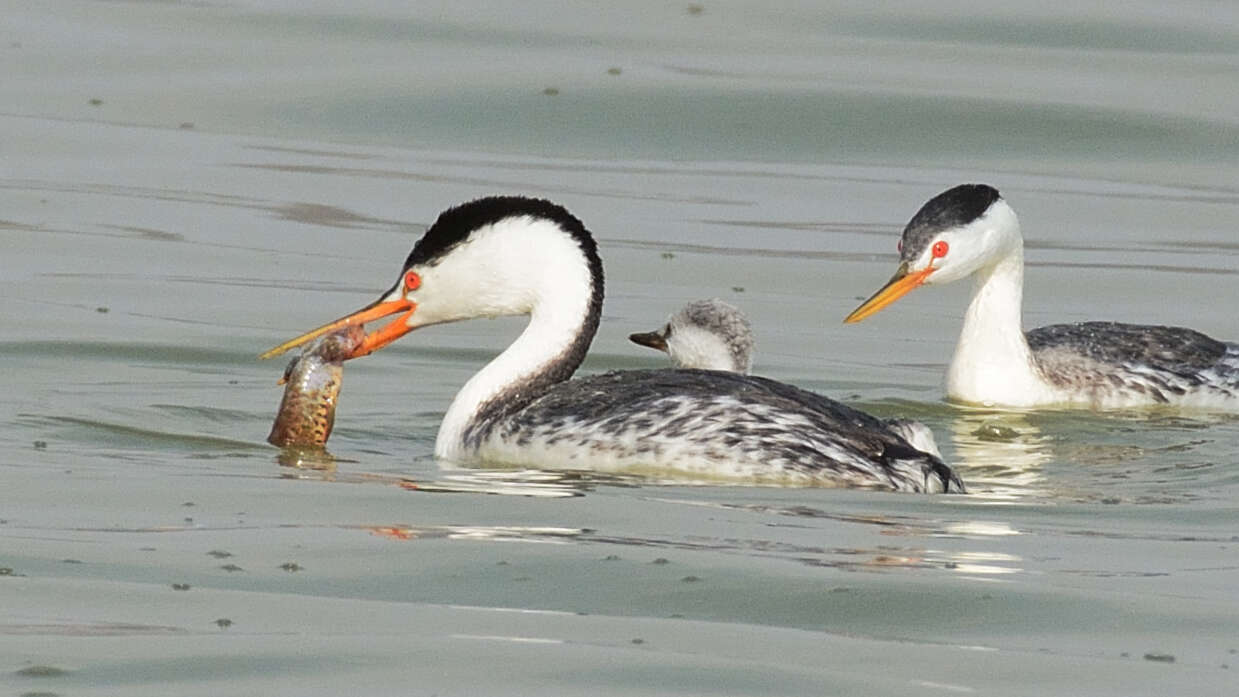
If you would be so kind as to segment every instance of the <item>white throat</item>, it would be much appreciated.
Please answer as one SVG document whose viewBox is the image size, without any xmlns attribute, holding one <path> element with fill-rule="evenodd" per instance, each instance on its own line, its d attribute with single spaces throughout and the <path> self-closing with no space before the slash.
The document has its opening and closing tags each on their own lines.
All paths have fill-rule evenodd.
<svg viewBox="0 0 1239 697">
<path fill-rule="evenodd" d="M 448 274 L 447 266 L 469 269 L 459 292 L 467 294 L 470 305 L 448 320 L 528 314 L 531 320 L 518 339 L 465 383 L 447 410 L 436 439 L 435 454 L 441 458 L 462 461 L 471 459 L 471 446 L 466 441 L 471 426 L 483 410 L 503 400 L 528 400 L 550 385 L 572 375 L 593 335 L 586 336 L 593 284 L 590 267 L 577 241 L 547 220 L 516 219 L 500 222 L 474 237 L 435 270 L 434 276 Z M 524 227 L 516 234 L 502 228 L 510 225 Z M 435 278 L 428 272 L 424 283 L 429 286 Z"/>
<path fill-rule="evenodd" d="M 748 373 L 750 365 L 739 362 L 723 339 L 715 333 L 696 325 L 677 325 L 673 330 L 667 344 L 667 352 L 678 367 Z"/>
<path fill-rule="evenodd" d="M 951 399 L 987 405 L 1026 406 L 1053 401 L 1053 389 L 1044 379 L 1037 368 L 1022 327 L 1023 246 L 1018 234 L 1018 228 L 1014 228 L 1015 240 L 1006 254 L 975 272 L 974 290 L 966 313 L 955 353 L 947 373 L 946 392 Z"/>
</svg>

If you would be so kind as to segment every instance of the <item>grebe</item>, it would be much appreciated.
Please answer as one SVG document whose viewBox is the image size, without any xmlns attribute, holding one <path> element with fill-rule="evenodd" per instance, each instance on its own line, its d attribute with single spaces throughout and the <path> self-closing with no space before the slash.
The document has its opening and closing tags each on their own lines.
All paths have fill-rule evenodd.
<svg viewBox="0 0 1239 697">
<path fill-rule="evenodd" d="M 670 317 L 661 329 L 649 332 L 631 334 L 629 338 L 634 343 L 666 352 L 678 368 L 718 370 L 747 374 L 751 371 L 754 342 L 751 326 L 747 318 L 740 309 L 719 299 L 692 301 Z"/>
<path fill-rule="evenodd" d="M 899 246 L 901 262 L 893 278 L 845 319 L 845 323 L 863 320 L 921 284 L 948 283 L 974 274 L 974 290 L 946 381 L 947 396 L 953 400 L 997 406 L 1024 407 L 1071 405 L 1099 409 L 1163 405 L 1239 412 L 1239 344 L 1222 342 L 1187 328 L 1096 322 L 1052 325 L 1026 332 L 1022 330 L 1023 243 L 1016 214 L 993 186 L 970 184 L 949 189 L 927 202 L 905 227 Z"/>
<path fill-rule="evenodd" d="M 964 491 L 959 478 L 938 458 L 915 449 L 877 418 L 806 391 L 768 379 L 715 371 L 673 369 L 613 372 L 572 380 L 597 330 L 603 298 L 603 270 L 594 239 L 577 218 L 550 201 L 516 197 L 489 197 L 445 210 L 414 246 L 395 284 L 374 303 L 262 354 L 269 357 L 341 327 L 400 315 L 368 336 L 349 358 L 367 355 L 419 327 L 480 317 L 530 315 L 529 324 L 512 344 L 464 384 L 445 414 L 434 445 L 436 457 L 460 463 L 488 462 L 522 466 L 612 471 L 636 469 L 673 470 L 692 475 L 820 486 L 848 486 L 925 492 Z"/>
<path fill-rule="evenodd" d="M 670 317 L 662 329 L 649 332 L 631 334 L 629 338 L 634 343 L 666 352 L 678 368 L 720 370 L 746 374 L 751 370 L 754 341 L 751 325 L 743 312 L 738 308 L 719 299 L 692 301 Z M 941 458 L 932 430 L 923 423 L 908 419 L 886 419 L 884 423 L 917 449 Z"/>
</svg>

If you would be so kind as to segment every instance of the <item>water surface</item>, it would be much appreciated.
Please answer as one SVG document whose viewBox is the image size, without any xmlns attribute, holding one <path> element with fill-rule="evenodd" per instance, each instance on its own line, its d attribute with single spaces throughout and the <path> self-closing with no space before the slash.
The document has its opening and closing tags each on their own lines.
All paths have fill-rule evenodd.
<svg viewBox="0 0 1239 697">
<path fill-rule="evenodd" d="M 997 185 L 1020 214 L 1027 243 L 1026 324 L 1098 319 L 1187 325 L 1233 341 L 1239 332 L 1227 302 L 1239 289 L 1236 17 L 1221 5 L 1129 5 L 1110 11 L 943 6 L 934 17 L 894 6 L 806 3 L 770 10 L 739 4 L 624 3 L 597 10 L 550 2 L 475 9 L 443 5 L 412 16 L 382 7 L 258 3 L 70 3 L 7 7 L 0 213 L 0 355 L 8 366 L 0 408 L 0 680 L 14 694 L 607 694 L 1217 694 L 1233 688 L 1239 621 L 1239 419 L 1211 414 L 984 411 L 945 404 L 940 385 L 966 302 L 966 285 L 922 290 L 857 327 L 840 320 L 890 275 L 899 228 L 929 196 L 964 180 Z M 756 370 L 876 412 L 925 420 L 974 493 L 947 497 L 716 485 L 575 473 L 445 469 L 431 457 L 437 424 L 456 389 L 520 331 L 519 319 L 436 326 L 348 367 L 330 458 L 297 459 L 265 445 L 283 362 L 257 362 L 260 351 L 368 302 L 391 284 L 412 242 L 446 205 L 499 191 L 552 197 L 580 216 L 598 237 L 608 276 L 604 322 L 583 371 L 663 365 L 625 340 L 694 298 L 721 296 L 748 311 L 758 336 Z"/>
</svg>

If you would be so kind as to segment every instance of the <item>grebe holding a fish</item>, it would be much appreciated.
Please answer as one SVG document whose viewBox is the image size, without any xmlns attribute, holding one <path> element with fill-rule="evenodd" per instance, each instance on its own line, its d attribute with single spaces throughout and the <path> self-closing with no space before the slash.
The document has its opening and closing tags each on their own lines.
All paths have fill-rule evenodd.
<svg viewBox="0 0 1239 697">
<path fill-rule="evenodd" d="M 963 483 L 939 458 L 919 450 L 883 421 L 824 397 L 774 380 L 727 372 L 678 369 L 619 371 L 569 380 L 582 361 L 600 323 L 604 275 L 594 239 L 577 217 L 550 201 L 516 197 L 488 197 L 444 211 L 412 249 L 395 284 L 370 305 L 264 353 L 267 358 L 340 329 L 395 315 L 397 319 L 370 333 L 345 359 L 366 355 L 420 327 L 481 317 L 529 315 L 524 333 L 465 384 L 447 410 L 436 438 L 435 455 L 462 464 L 486 462 L 551 469 L 668 470 L 690 475 L 763 483 L 857 487 L 918 492 L 963 492 Z"/>
</svg>

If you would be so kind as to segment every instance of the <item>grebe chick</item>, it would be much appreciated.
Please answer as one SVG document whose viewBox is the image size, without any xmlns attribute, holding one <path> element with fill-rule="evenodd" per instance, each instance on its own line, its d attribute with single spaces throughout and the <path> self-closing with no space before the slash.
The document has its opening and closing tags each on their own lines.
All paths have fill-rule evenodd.
<svg viewBox="0 0 1239 697">
<path fill-rule="evenodd" d="M 677 367 L 697 369 L 721 370 L 745 374 L 751 371 L 754 342 L 751 326 L 743 312 L 736 307 L 719 299 L 692 301 L 670 317 L 661 329 L 649 332 L 631 334 L 629 338 L 634 343 L 666 352 Z"/>
<path fill-rule="evenodd" d="M 718 299 L 693 301 L 671 316 L 661 329 L 649 332 L 631 334 L 629 338 L 634 343 L 666 352 L 678 368 L 720 370 L 746 374 L 751 371 L 754 342 L 751 326 L 745 314 L 735 306 Z M 931 429 L 923 423 L 907 419 L 886 419 L 884 423 L 916 448 L 937 457 L 942 457 Z"/>
<path fill-rule="evenodd" d="M 974 289 L 946 380 L 947 397 L 963 402 L 1014 407 L 1069 405 L 1099 409 L 1162 405 L 1239 412 L 1239 344 L 1222 342 L 1188 328 L 1097 322 L 1052 325 L 1026 332 L 1022 330 L 1023 243 L 1016 214 L 993 187 L 971 183 L 953 188 L 929 200 L 906 225 L 899 245 L 901 262 L 892 279 L 844 320 L 852 323 L 870 316 L 918 286 L 947 283 L 973 275 Z"/>
<path fill-rule="evenodd" d="M 335 329 L 398 315 L 395 320 L 370 333 L 350 358 L 376 351 L 416 328 L 481 317 L 529 315 L 529 323 L 512 344 L 466 382 L 445 413 L 435 442 L 436 457 L 462 464 L 489 463 L 550 469 L 589 469 L 603 471 L 672 471 L 697 477 L 737 479 L 759 483 L 854 487 L 923 492 L 964 491 L 961 481 L 939 458 L 916 449 L 890 427 L 874 417 L 812 393 L 773 380 L 717 371 L 667 369 L 613 372 L 571 380 L 597 331 L 603 299 L 603 270 L 594 239 L 579 220 L 552 202 L 518 197 L 490 197 L 445 210 L 414 246 L 393 286 L 374 303 L 265 353 L 272 356 Z"/>
</svg>

